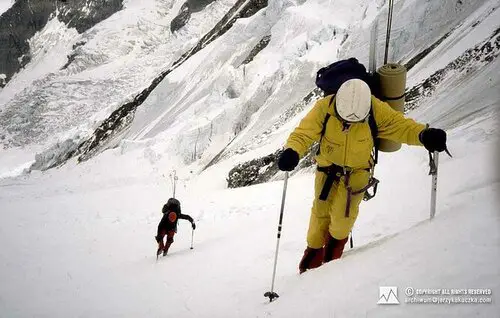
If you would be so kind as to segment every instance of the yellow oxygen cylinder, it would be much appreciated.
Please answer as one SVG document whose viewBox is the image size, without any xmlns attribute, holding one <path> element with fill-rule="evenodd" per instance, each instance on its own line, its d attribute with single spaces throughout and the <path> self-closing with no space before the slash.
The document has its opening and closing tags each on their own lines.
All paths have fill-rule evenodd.
<svg viewBox="0 0 500 318">
<path fill-rule="evenodd" d="M 383 101 L 387 102 L 392 108 L 402 113 L 404 111 L 406 79 L 407 71 L 403 65 L 391 63 L 387 63 L 377 70 L 380 82 L 380 92 L 383 97 Z M 380 139 L 379 150 L 385 152 L 395 152 L 401 148 L 401 144 L 390 140 Z"/>
</svg>

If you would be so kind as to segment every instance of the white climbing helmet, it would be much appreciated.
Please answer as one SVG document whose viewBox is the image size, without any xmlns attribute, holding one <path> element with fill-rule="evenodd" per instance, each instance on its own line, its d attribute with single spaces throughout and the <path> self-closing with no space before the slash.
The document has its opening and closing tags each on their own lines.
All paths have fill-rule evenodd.
<svg viewBox="0 0 500 318">
<path fill-rule="evenodd" d="M 348 122 L 359 122 L 365 120 L 370 111 L 371 105 L 371 92 L 369 86 L 363 81 L 359 79 L 352 79 L 343 83 L 338 90 L 335 99 L 336 110 L 339 116 L 344 120 Z"/>
</svg>

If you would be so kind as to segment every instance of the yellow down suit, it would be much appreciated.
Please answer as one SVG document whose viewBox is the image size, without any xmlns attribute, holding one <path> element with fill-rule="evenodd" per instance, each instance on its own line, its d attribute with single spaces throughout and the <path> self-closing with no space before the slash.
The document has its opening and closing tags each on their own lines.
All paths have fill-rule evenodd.
<svg viewBox="0 0 500 318">
<path fill-rule="evenodd" d="M 285 148 L 291 148 L 297 152 L 302 159 L 313 143 L 321 140 L 319 153 L 315 158 L 318 167 L 325 167 L 335 164 L 351 171 L 348 183 L 353 192 L 361 190 L 368 184 L 370 177 L 369 171 L 373 164 L 371 153 L 374 143 L 368 121 L 353 123 L 345 127 L 341 120 L 335 115 L 334 100 L 330 106 L 331 95 L 318 100 L 313 108 L 302 120 L 288 138 Z M 346 211 L 348 195 L 346 185 L 346 177 L 342 176 L 339 180 L 334 182 L 325 201 L 319 200 L 319 195 L 327 177 L 325 172 L 316 171 L 315 182 L 315 197 L 313 203 L 307 237 L 308 246 L 315 249 L 323 247 L 328 231 L 333 238 L 340 240 L 346 238 L 351 230 L 357 217 L 359 205 L 363 198 L 364 192 L 357 194 L 351 195 L 348 212 Z M 391 108 L 388 104 L 372 96 L 373 115 L 378 129 L 378 137 L 412 145 L 422 145 L 417 136 L 426 126 L 416 122 Z M 324 136 L 320 138 L 327 112 L 331 115 L 328 121 Z"/>
</svg>

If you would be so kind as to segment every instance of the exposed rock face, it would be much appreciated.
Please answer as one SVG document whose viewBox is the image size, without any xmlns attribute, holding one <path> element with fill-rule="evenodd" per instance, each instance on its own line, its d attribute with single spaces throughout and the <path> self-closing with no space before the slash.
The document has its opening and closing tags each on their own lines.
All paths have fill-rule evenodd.
<svg viewBox="0 0 500 318">
<path fill-rule="evenodd" d="M 186 25 L 190 18 L 192 13 L 198 12 L 203 10 L 210 4 L 216 0 L 187 0 L 182 6 L 178 14 L 171 22 L 170 26 L 171 32 L 177 31 Z"/>
<path fill-rule="evenodd" d="M 230 188 L 242 187 L 265 182 L 267 181 L 279 171 L 277 164 L 277 160 L 282 152 L 282 150 L 279 150 L 274 153 L 261 158 L 254 159 L 250 161 L 240 164 L 231 169 L 227 179 L 229 189 Z"/>
<path fill-rule="evenodd" d="M 280 149 L 275 152 L 266 156 L 252 160 L 239 164 L 229 171 L 228 176 L 226 180 L 229 188 L 234 188 L 248 186 L 268 182 L 275 177 L 279 170 L 277 162 L 284 149 Z M 300 161 L 296 169 L 297 171 L 303 169 L 312 167 L 315 163 L 314 157 L 318 148 L 318 144 L 315 144 L 305 156 Z"/>
<path fill-rule="evenodd" d="M 13 74 L 23 67 L 30 61 L 28 40 L 38 31 L 42 29 L 46 24 L 50 16 L 55 10 L 56 6 L 54 1 L 44 0 L 30 2 L 26 0 L 19 0 L 14 3 L 12 7 L 0 16 L 0 46 L 3 50 L 0 50 L 0 74 L 6 74 L 5 83 L 9 81 Z"/>
<path fill-rule="evenodd" d="M 405 111 L 409 111 L 418 107 L 423 99 L 430 96 L 434 93 L 436 86 L 449 76 L 452 76 L 458 72 L 467 72 L 472 69 L 477 68 L 491 62 L 500 55 L 500 27 L 485 41 L 466 51 L 460 56 L 445 67 L 437 71 L 424 81 L 408 90 L 406 93 Z"/>
<path fill-rule="evenodd" d="M 122 0 L 17 0 L 10 9 L 3 13 L 0 17 L 0 65 L 0 74 L 5 74 L 4 80 L 0 82 L 0 87 L 5 86 L 12 76 L 27 64 L 30 60 L 28 40 L 37 32 L 43 29 L 50 18 L 54 17 L 56 13 L 59 20 L 67 24 L 69 28 L 74 28 L 80 33 L 84 32 L 123 8 Z"/>
<path fill-rule="evenodd" d="M 247 64 L 251 62 L 257 54 L 265 48 L 269 43 L 271 39 L 271 35 L 266 35 L 268 36 L 263 37 L 259 42 L 252 50 L 249 55 L 242 63 L 243 64 Z"/>
<path fill-rule="evenodd" d="M 58 16 L 61 21 L 67 24 L 69 28 L 76 28 L 79 33 L 82 33 L 89 29 L 98 23 L 106 19 L 123 8 L 122 0 L 66 0 L 63 6 L 60 6 Z"/>
<path fill-rule="evenodd" d="M 211 3 L 215 1 L 216 0 L 187 0 L 187 2 L 186 2 L 189 6 L 189 8 L 192 13 L 201 11 Z"/>
<path fill-rule="evenodd" d="M 191 16 L 191 10 L 190 10 L 188 2 L 187 2 L 185 3 L 184 3 L 179 11 L 178 15 L 171 21 L 170 28 L 170 29 L 173 34 L 176 30 L 177 31 L 186 25 L 189 20 Z"/>
</svg>

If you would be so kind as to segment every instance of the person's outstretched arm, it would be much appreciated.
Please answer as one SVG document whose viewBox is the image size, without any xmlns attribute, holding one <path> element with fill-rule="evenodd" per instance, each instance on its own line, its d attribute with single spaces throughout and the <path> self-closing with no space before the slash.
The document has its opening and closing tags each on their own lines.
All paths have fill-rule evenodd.
<svg viewBox="0 0 500 318">
<path fill-rule="evenodd" d="M 179 217 L 179 219 L 183 219 L 188 220 L 191 224 L 193 229 L 193 231 L 196 227 L 195 223 L 192 217 L 186 214 L 180 214 Z"/>
<path fill-rule="evenodd" d="M 314 106 L 300 122 L 300 123 L 290 135 L 286 142 L 285 149 L 291 148 L 295 152 L 301 157 L 306 153 L 314 142 L 320 140 L 323 124 L 330 105 L 331 96 L 329 96 L 318 100 Z"/>
<path fill-rule="evenodd" d="M 407 118 L 401 113 L 394 110 L 386 103 L 379 100 L 373 97 L 372 102 L 374 109 L 375 122 L 377 123 L 378 133 L 378 137 L 387 139 L 412 145 L 422 145 L 430 152 L 438 151 L 439 152 L 447 150 L 446 142 L 447 140 L 447 135 L 444 130 L 437 128 L 427 128 L 426 125 L 416 122 L 413 119 Z"/>
<path fill-rule="evenodd" d="M 412 145 L 416 145 L 421 146 L 422 144 L 419 138 L 419 134 L 425 129 L 425 125 L 417 122 L 410 118 L 407 118 L 401 113 L 392 109 L 388 104 L 373 97 L 372 100 L 372 105 L 378 130 L 378 137 L 381 138 Z"/>
</svg>

